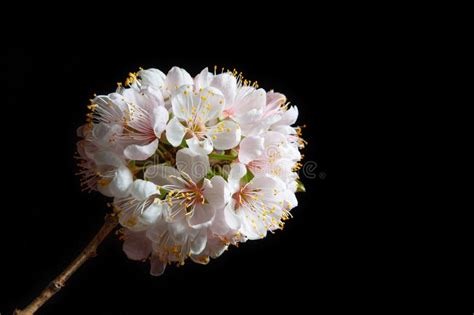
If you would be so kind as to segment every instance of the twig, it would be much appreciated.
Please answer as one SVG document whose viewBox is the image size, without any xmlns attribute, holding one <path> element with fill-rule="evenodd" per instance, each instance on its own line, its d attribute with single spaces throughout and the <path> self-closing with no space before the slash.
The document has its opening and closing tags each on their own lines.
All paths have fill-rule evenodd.
<svg viewBox="0 0 474 315">
<path fill-rule="evenodd" d="M 64 287 L 66 282 L 76 270 L 77 270 L 90 258 L 95 257 L 97 248 L 101 243 L 118 224 L 117 217 L 113 215 L 107 215 L 104 224 L 99 231 L 91 241 L 74 261 L 58 276 L 42 291 L 40 295 L 33 300 L 26 308 L 22 310 L 16 309 L 13 315 L 32 315 L 46 302 L 60 290 Z"/>
</svg>

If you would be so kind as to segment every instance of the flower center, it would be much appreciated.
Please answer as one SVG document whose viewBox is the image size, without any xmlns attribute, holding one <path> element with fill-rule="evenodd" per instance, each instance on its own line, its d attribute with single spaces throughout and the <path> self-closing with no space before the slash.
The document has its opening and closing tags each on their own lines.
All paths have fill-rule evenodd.
<svg viewBox="0 0 474 315">
<path fill-rule="evenodd" d="M 206 135 L 207 130 L 206 126 L 202 123 L 195 122 L 190 124 L 186 135 L 186 138 L 191 138 L 194 136 L 195 136 L 200 140 L 204 140 Z"/>
</svg>

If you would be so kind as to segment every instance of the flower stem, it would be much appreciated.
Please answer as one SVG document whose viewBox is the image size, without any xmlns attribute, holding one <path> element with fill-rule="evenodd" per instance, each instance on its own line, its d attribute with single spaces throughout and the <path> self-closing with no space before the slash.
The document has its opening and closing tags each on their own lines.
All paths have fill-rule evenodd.
<svg viewBox="0 0 474 315">
<path fill-rule="evenodd" d="M 235 155 L 231 155 L 219 154 L 211 153 L 210 155 L 209 153 L 209 158 L 215 159 L 218 160 L 228 160 L 232 161 L 236 159 L 239 156 Z"/>
<path fill-rule="evenodd" d="M 107 215 L 105 219 L 105 223 L 91 241 L 69 266 L 59 275 L 42 291 L 40 295 L 33 300 L 26 308 L 22 310 L 16 309 L 13 315 L 32 315 L 46 302 L 60 290 L 64 287 L 66 282 L 72 275 L 76 271 L 90 258 L 95 257 L 97 248 L 117 225 L 118 221 L 116 216 L 112 215 Z"/>
</svg>

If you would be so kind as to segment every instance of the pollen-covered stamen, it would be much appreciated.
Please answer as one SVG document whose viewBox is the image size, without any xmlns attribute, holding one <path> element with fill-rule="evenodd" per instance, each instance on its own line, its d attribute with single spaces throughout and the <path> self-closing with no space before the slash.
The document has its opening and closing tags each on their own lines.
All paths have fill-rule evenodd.
<svg viewBox="0 0 474 315">
<path fill-rule="evenodd" d="M 250 221 L 253 228 L 261 235 L 261 231 L 257 228 L 257 223 L 261 224 L 266 230 L 282 229 L 284 225 L 284 221 L 291 217 L 289 210 L 292 206 L 288 204 L 286 206 L 283 200 L 277 202 L 269 201 L 268 195 L 267 198 L 262 189 L 251 189 L 247 183 L 231 196 L 236 201 L 235 208 L 236 211 L 244 211 L 245 218 Z M 269 197 L 277 198 L 280 192 L 277 189 L 273 189 L 272 196 Z"/>
<path fill-rule="evenodd" d="M 307 145 L 307 141 L 305 141 L 302 137 L 302 128 L 304 128 L 307 126 L 305 125 L 301 126 L 299 126 L 294 128 L 296 133 L 296 135 L 290 135 L 288 139 L 292 142 L 295 143 L 297 143 L 299 148 L 303 148 Z"/>
<path fill-rule="evenodd" d="M 125 221 L 124 223 L 130 226 L 133 226 L 137 224 L 138 217 L 150 206 L 154 203 L 162 204 L 158 194 L 154 194 L 149 196 L 144 200 L 138 200 L 132 196 L 124 198 L 119 199 L 114 202 L 114 210 L 118 212 L 119 217 L 125 217 Z"/>
<path fill-rule="evenodd" d="M 129 107 L 128 114 L 129 112 L 129 120 L 125 125 L 125 130 L 123 137 L 137 141 L 144 142 L 151 142 L 157 138 L 154 130 L 152 126 L 153 117 L 151 113 L 136 105 L 132 103 L 128 103 Z"/>
<path fill-rule="evenodd" d="M 164 200 L 170 207 L 170 217 L 175 218 L 179 214 L 185 211 L 185 215 L 190 216 L 194 213 L 194 209 L 195 205 L 200 204 L 204 204 L 206 201 L 204 194 L 203 188 L 198 186 L 186 173 L 181 173 L 181 177 L 171 175 L 170 177 L 180 182 L 183 186 L 169 185 L 165 185 L 161 187 L 164 189 L 169 190 L 169 191 Z"/>
<path fill-rule="evenodd" d="M 81 157 L 76 157 L 81 161 L 77 164 L 80 170 L 75 174 L 81 176 L 80 183 L 83 191 L 90 191 L 97 190 L 97 185 L 106 186 L 114 179 L 116 173 L 116 168 L 103 168 L 99 171 L 94 163 L 89 160 L 85 159 Z"/>
<path fill-rule="evenodd" d="M 134 84 L 140 85 L 140 81 L 138 79 L 138 73 L 136 73 L 130 72 L 128 77 L 125 81 L 125 86 L 130 86 Z"/>
<path fill-rule="evenodd" d="M 209 118 L 208 116 L 211 111 L 215 108 L 216 104 L 211 104 L 211 99 L 217 95 L 214 92 L 209 90 L 204 94 L 202 87 L 198 92 L 194 92 L 197 102 L 195 101 L 192 105 L 190 109 L 189 118 L 185 122 L 187 129 L 187 133 L 186 137 L 189 138 L 196 136 L 199 140 L 203 140 L 207 137 L 208 131 L 208 127 L 205 125 Z M 187 95 L 193 92 L 186 90 L 182 93 Z M 223 105 L 223 100 L 220 100 L 219 103 Z M 181 108 L 182 112 L 185 112 L 185 108 Z"/>
<path fill-rule="evenodd" d="M 192 136 L 196 136 L 199 140 L 203 140 L 206 138 L 207 132 L 207 127 L 202 123 L 198 123 L 190 122 L 188 125 L 186 137 L 188 139 L 194 137 Z"/>
<path fill-rule="evenodd" d="M 91 162 L 85 159 L 79 158 L 81 161 L 77 163 L 80 170 L 75 174 L 80 176 L 80 184 L 82 188 L 82 191 L 86 191 L 90 192 L 91 191 L 96 190 L 97 186 L 98 179 L 97 174 L 95 168 Z"/>
<path fill-rule="evenodd" d="M 110 168 L 112 169 L 106 169 L 101 171 L 97 171 L 96 174 L 96 175 L 98 178 L 98 185 L 103 186 L 107 186 L 114 178 L 116 174 L 116 169 L 114 168 Z"/>
<path fill-rule="evenodd" d="M 87 115 L 87 122 L 99 123 L 101 122 L 109 124 L 124 124 L 125 120 L 123 113 L 119 106 L 112 101 L 108 96 L 98 96 L 94 99 L 90 101 L 93 103 L 87 106 L 90 111 Z"/>
</svg>

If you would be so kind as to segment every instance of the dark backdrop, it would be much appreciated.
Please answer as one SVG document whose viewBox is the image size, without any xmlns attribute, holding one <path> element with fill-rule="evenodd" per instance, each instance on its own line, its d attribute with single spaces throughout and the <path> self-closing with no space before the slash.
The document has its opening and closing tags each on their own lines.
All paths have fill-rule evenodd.
<svg viewBox="0 0 474 315">
<path fill-rule="evenodd" d="M 7 45 L 2 53 L 3 82 L 2 105 L 2 195 L 0 239 L 1 248 L 0 289 L 0 314 L 10 314 L 14 307 L 24 307 L 77 255 L 103 223 L 107 200 L 97 193 L 88 194 L 80 191 L 74 159 L 77 127 L 83 123 L 87 111 L 85 107 L 93 93 L 105 94 L 116 88 L 116 82 L 124 80 L 128 72 L 155 66 L 166 73 L 174 64 L 184 68 L 194 75 L 206 66 L 212 69 L 214 65 L 242 71 L 248 79 L 257 80 L 262 88 L 283 92 L 300 110 L 299 125 L 305 124 L 304 137 L 309 143 L 304 151 L 305 161 L 317 162 L 313 178 L 302 178 L 308 192 L 298 195 L 300 203 L 284 230 L 259 241 L 250 241 L 226 252 L 218 259 L 205 266 L 189 263 L 182 267 L 170 267 L 163 276 L 156 278 L 148 274 L 148 264 L 128 260 L 121 250 L 121 243 L 114 235 L 106 240 L 99 249 L 97 257 L 88 262 L 68 281 L 67 286 L 40 310 L 37 314 L 148 314 L 168 311 L 202 311 L 214 313 L 235 310 L 272 312 L 285 304 L 298 310 L 307 309 L 337 308 L 351 303 L 350 297 L 358 290 L 362 277 L 359 270 L 358 245 L 350 231 L 355 215 L 346 207 L 350 202 L 335 189 L 339 171 L 337 161 L 344 159 L 335 151 L 343 146 L 341 140 L 346 132 L 342 117 L 354 93 L 354 67 L 359 67 L 356 53 L 359 48 L 356 37 L 336 25 L 326 26 L 320 23 L 317 31 L 308 24 L 276 36 L 270 28 L 263 34 L 246 35 L 230 42 L 201 43 L 200 39 L 189 43 L 185 37 L 169 41 L 157 36 L 156 42 L 132 41 L 127 38 L 111 40 L 116 34 L 90 35 L 64 42 L 61 36 L 44 38 L 40 41 L 21 40 Z"/>
</svg>

